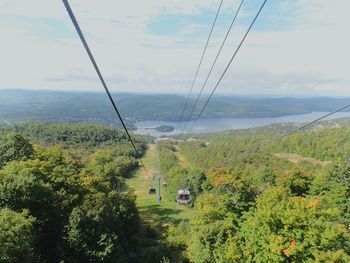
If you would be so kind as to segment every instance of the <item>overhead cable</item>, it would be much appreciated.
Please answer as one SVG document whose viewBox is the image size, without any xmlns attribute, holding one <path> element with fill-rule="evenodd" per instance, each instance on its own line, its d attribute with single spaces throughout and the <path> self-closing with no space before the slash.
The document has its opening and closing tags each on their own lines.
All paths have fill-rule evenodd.
<svg viewBox="0 0 350 263">
<path fill-rule="evenodd" d="M 122 117 L 112 96 L 100 71 L 100 70 L 94 58 L 86 40 L 82 32 L 68 1 L 69 0 L 62 0 L 76 30 L 84 47 L 97 74 L 99 78 L 114 109 L 119 119 L 134 150 L 136 155 L 136 157 L 140 162 L 147 175 L 148 176 L 150 175 L 149 174 L 138 152 L 135 144 L 126 126 Z"/>
<path fill-rule="evenodd" d="M 199 114 L 195 120 L 193 124 L 191 130 L 190 128 L 189 134 L 190 134 L 197 123 L 199 119 L 203 113 L 208 104 L 212 97 L 222 80 L 237 54 L 240 49 L 242 46 L 245 40 L 252 28 L 260 14 L 264 7 L 267 1 L 268 0 L 264 0 L 262 4 L 254 18 L 236 49 L 231 58 L 224 71 L 220 77 L 211 93 L 207 99 Z"/>
<path fill-rule="evenodd" d="M 180 117 L 177 127 L 175 131 L 175 137 L 181 123 L 188 104 L 190 96 L 191 96 L 193 88 L 195 83 L 201 66 L 209 43 L 217 20 L 219 14 L 222 6 L 223 0 L 221 0 L 214 19 L 210 32 L 208 37 L 203 51 L 198 65 L 197 68 L 195 75 L 190 88 L 189 92 L 187 96 L 186 101 L 181 114 Z"/>
<path fill-rule="evenodd" d="M 204 82 L 198 95 L 190 113 L 186 121 L 185 122 L 184 126 L 180 135 L 183 134 L 186 129 L 187 125 L 191 118 L 197 105 L 205 87 L 213 70 L 224 46 L 228 37 L 235 22 L 238 15 L 245 0 L 241 0 L 240 4 L 235 14 L 228 30 L 220 47 L 215 58 L 209 71 Z"/>
<path fill-rule="evenodd" d="M 314 120 L 300 126 L 285 133 L 275 137 L 265 142 L 256 145 L 252 147 L 247 149 L 241 153 L 224 161 L 225 164 L 229 161 L 231 161 L 248 154 L 252 152 L 275 142 L 296 132 L 305 128 L 322 120 L 336 113 L 346 109 L 350 107 L 350 104 L 347 105 L 337 109 Z"/>
</svg>

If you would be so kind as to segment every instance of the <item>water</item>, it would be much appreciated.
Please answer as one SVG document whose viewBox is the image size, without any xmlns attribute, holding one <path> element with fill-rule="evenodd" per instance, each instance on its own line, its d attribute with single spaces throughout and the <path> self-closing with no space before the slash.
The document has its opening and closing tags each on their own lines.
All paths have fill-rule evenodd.
<svg viewBox="0 0 350 263">
<path fill-rule="evenodd" d="M 298 123 L 309 122 L 318 118 L 328 113 L 326 112 L 313 112 L 308 114 L 294 115 L 280 117 L 260 118 L 219 118 L 203 119 L 199 120 L 193 130 L 194 133 L 209 132 L 217 132 L 227 130 L 242 129 L 258 127 L 276 123 L 284 123 L 289 122 Z M 153 129 L 158 126 L 164 125 L 168 125 L 172 126 L 176 128 L 178 124 L 177 122 L 149 121 L 140 121 L 135 124 L 139 130 L 133 132 L 138 134 L 145 135 L 149 134 L 155 137 L 174 135 L 175 131 L 171 132 L 160 132 Z M 339 112 L 325 119 L 326 120 L 341 118 L 346 117 L 350 117 L 350 112 Z M 193 125 L 193 121 L 188 121 L 186 130 L 188 131 Z M 179 130 L 181 131 L 184 126 L 182 124 Z"/>
</svg>

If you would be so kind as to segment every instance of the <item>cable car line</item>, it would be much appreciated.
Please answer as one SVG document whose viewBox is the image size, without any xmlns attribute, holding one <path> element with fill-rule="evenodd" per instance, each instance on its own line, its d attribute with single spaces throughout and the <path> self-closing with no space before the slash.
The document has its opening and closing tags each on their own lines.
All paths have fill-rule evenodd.
<svg viewBox="0 0 350 263">
<path fill-rule="evenodd" d="M 211 93 L 207 99 L 199 114 L 195 120 L 194 124 L 193 124 L 191 130 L 190 128 L 189 134 L 191 133 L 194 127 L 197 123 L 202 114 L 207 106 L 212 97 L 222 80 L 226 73 L 236 56 L 238 52 L 242 46 L 245 40 L 252 28 L 260 14 L 264 7 L 267 1 L 268 0 L 264 0 L 260 8 L 255 16 L 253 20 L 242 39 L 236 49 L 231 58 L 224 71 L 220 77 Z"/>
<path fill-rule="evenodd" d="M 346 105 L 333 111 L 316 119 L 305 124 L 281 135 L 279 135 L 265 142 L 256 145 L 252 147 L 233 157 L 223 161 L 225 164 L 229 161 L 231 161 L 248 154 L 252 152 L 275 142 L 294 133 L 307 127 L 320 121 L 321 120 L 326 118 L 336 113 L 346 109 L 350 107 L 350 104 Z"/>
<path fill-rule="evenodd" d="M 194 104 L 190 113 L 186 121 L 184 122 L 185 124 L 180 135 L 183 134 L 186 129 L 187 125 L 191 118 L 198 103 L 199 99 L 200 98 L 205 87 L 213 70 L 224 46 L 228 37 L 235 22 L 238 15 L 245 0 L 241 0 L 240 4 L 236 12 L 227 32 L 221 45 L 214 60 L 210 69 L 203 84 L 199 93 Z"/>
<path fill-rule="evenodd" d="M 69 3 L 68 0 L 62 0 L 69 16 L 74 26 L 94 68 L 114 110 L 116 113 L 135 152 L 136 157 L 140 162 L 147 176 L 150 176 L 147 169 L 142 160 L 136 147 L 135 143 L 130 134 L 115 101 L 112 96 L 100 70 L 96 62 L 77 20 Z M 236 155 L 223 161 L 225 163 L 239 158 L 262 148 L 293 134 L 334 114 L 350 107 L 350 103 L 316 119 L 275 137 L 251 147 Z M 268 0 L 264 0 L 262 4 L 239 44 L 233 54 L 230 60 L 203 106 L 194 122 L 192 127 L 188 133 L 191 133 L 210 101 L 222 80 L 243 44 L 265 5 Z M 221 45 L 210 69 L 203 84 L 185 124 L 181 134 L 183 134 L 187 126 L 188 121 L 190 120 L 198 103 L 200 97 L 207 83 L 220 55 L 224 45 L 233 26 L 245 0 L 241 0 L 240 4 Z M 182 111 L 179 122 L 176 129 L 175 134 L 176 135 L 185 113 L 189 100 L 206 52 L 210 40 L 219 14 L 224 0 L 221 0 L 206 43 L 202 54 L 193 80 L 189 92 L 187 96 L 185 105 Z M 175 179 L 176 178 L 166 180 L 167 182 L 174 181 L 190 180 L 194 178 L 187 178 Z M 183 195 L 190 195 L 189 190 L 185 193 L 183 189 L 178 191 L 183 191 Z M 155 162 L 155 171 L 158 171 L 158 166 Z M 159 183 L 163 177 L 158 177 Z M 186 202 L 190 200 L 186 198 Z M 160 190 L 160 185 L 157 189 Z"/>
<path fill-rule="evenodd" d="M 137 158 L 140 162 L 148 177 L 149 175 L 148 171 L 146 168 L 138 152 L 134 142 L 124 122 L 122 117 L 112 96 L 108 88 L 99 68 L 94 58 L 86 40 L 82 32 L 68 1 L 69 0 L 62 0 L 75 28 L 84 47 L 97 74 L 99 78 L 114 109 L 120 121 L 135 152 Z"/>
<path fill-rule="evenodd" d="M 175 131 L 175 137 L 181 123 L 190 98 L 195 83 L 201 66 L 210 40 L 219 14 L 222 6 L 223 0 L 221 0 L 212 25 L 210 32 L 203 51 L 197 68 L 195 75 L 190 88 L 189 92 L 187 96 L 186 101 L 181 114 L 180 117 L 177 127 Z"/>
</svg>

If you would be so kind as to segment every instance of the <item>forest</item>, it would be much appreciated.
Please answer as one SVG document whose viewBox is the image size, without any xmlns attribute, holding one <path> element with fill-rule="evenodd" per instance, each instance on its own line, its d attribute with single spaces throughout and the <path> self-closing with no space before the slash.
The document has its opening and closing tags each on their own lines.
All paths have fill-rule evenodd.
<svg viewBox="0 0 350 263">
<path fill-rule="evenodd" d="M 95 123 L 111 125 L 115 125 L 116 119 L 113 110 L 104 94 L 99 92 L 73 92 L 34 90 L 0 90 L 0 125 L 7 122 L 16 124 L 36 121 L 54 123 L 60 122 L 65 123 Z M 243 118 L 276 117 L 290 115 L 304 114 L 316 111 L 330 111 L 347 103 L 345 98 L 316 97 L 312 98 L 284 98 L 244 96 L 232 95 L 217 95 L 211 102 L 201 117 L 206 118 Z M 186 102 L 186 97 L 182 94 L 175 95 L 167 94 L 145 94 L 117 93 L 113 95 L 130 129 L 136 129 L 134 122 L 147 120 L 160 121 L 179 121 L 182 110 Z M 200 99 L 191 119 L 198 115 L 205 101 L 204 99 Z M 195 99 L 190 97 L 185 115 L 189 115 L 191 109 L 195 103 Z"/>
<path fill-rule="evenodd" d="M 171 230 L 169 237 L 170 242 L 179 242 L 185 247 L 184 252 L 190 262 L 206 263 L 215 262 L 350 262 L 350 166 L 349 162 L 350 152 L 350 128 L 343 127 L 309 131 L 302 131 L 258 151 L 236 159 L 233 158 L 246 149 L 279 134 L 276 129 L 262 128 L 212 134 L 193 135 L 189 141 L 163 142 L 158 144 L 161 162 L 160 167 L 166 178 L 172 182 L 167 189 L 168 198 L 173 198 L 176 190 L 180 188 L 188 188 L 192 195 L 192 204 L 195 214 L 193 220 L 183 222 Z M 188 162 L 182 162 L 183 156 Z"/>
<path fill-rule="evenodd" d="M 3 130 L 0 136 L 0 262 L 129 262 L 129 253 L 137 247 L 137 235 L 139 224 L 139 217 L 135 202 L 135 196 L 125 188 L 125 180 L 130 173 L 138 167 L 138 163 L 124 134 L 109 127 L 86 125 L 57 125 L 29 124 L 24 126 Z M 142 137 L 135 137 L 139 154 L 143 154 L 146 142 Z"/>
<path fill-rule="evenodd" d="M 140 198 L 140 191 L 147 191 L 148 184 L 135 176 L 143 171 L 124 133 L 109 126 L 77 124 L 26 124 L 1 129 L 0 137 L 0 262 L 180 262 L 210 263 L 247 262 L 350 262 L 350 127 L 313 129 L 301 131 L 250 154 L 234 158 L 243 151 L 282 132 L 277 126 L 217 133 L 193 135 L 172 140 L 161 140 L 154 144 L 153 138 L 133 135 L 139 155 L 146 156 L 145 163 L 147 168 L 153 167 L 153 160 L 158 164 L 163 183 L 167 181 L 167 186 L 162 188 L 162 202 L 156 203 L 156 196 L 146 196 L 144 203 Z M 176 204 L 176 194 L 179 189 L 188 189 L 191 194 L 191 202 L 187 207 Z"/>
</svg>

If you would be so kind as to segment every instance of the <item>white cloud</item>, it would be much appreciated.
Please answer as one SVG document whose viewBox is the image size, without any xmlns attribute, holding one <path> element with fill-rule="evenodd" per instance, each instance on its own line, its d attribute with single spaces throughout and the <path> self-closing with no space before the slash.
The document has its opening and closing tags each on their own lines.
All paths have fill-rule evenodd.
<svg viewBox="0 0 350 263">
<path fill-rule="evenodd" d="M 268 28 L 275 21 L 266 20 L 267 15 L 276 10 L 271 8 L 275 1 L 270 0 L 258 21 L 260 27 L 265 24 L 262 30 L 252 32 L 217 92 L 248 93 L 268 93 L 316 95 L 350 95 L 350 77 L 348 73 L 350 54 L 347 50 L 350 40 L 345 27 L 349 22 L 346 12 L 350 7 L 350 2 L 346 0 L 329 1 L 325 0 L 298 0 L 292 5 L 287 0 L 280 10 L 289 15 L 289 10 L 297 5 L 297 12 L 290 17 L 293 25 L 273 31 Z M 71 5 L 75 12 L 100 67 L 113 90 L 146 91 L 187 92 L 207 36 L 191 34 L 203 29 L 204 24 L 190 23 L 173 35 L 162 36 L 150 34 L 147 29 L 147 23 L 157 16 L 186 15 L 195 15 L 209 9 L 216 10 L 219 0 L 167 0 L 127 1 L 105 0 L 98 1 L 88 0 L 72 0 Z M 77 89 L 91 90 L 100 88 L 100 84 L 78 39 L 61 1 L 33 0 L 35 1 L 3 0 L 0 4 L 0 30 L 2 36 L 0 54 L 0 71 L 2 75 L 0 79 L 0 88 L 12 88 Z M 233 33 L 209 84 L 213 85 L 243 33 L 241 24 Z M 203 67 L 203 72 L 208 69 L 226 29 L 221 28 L 216 31 Z M 39 23 L 46 23 L 46 19 L 54 19 L 62 23 L 68 32 L 66 36 L 50 37 L 50 25 L 41 28 Z M 223 10 L 227 11 L 237 6 L 238 0 L 224 1 Z M 34 27 L 20 19 L 27 18 L 36 21 Z M 198 78 L 203 81 L 204 73 Z M 255 0 L 257 6 L 261 1 Z M 252 12 L 243 11 L 245 15 Z"/>
</svg>

